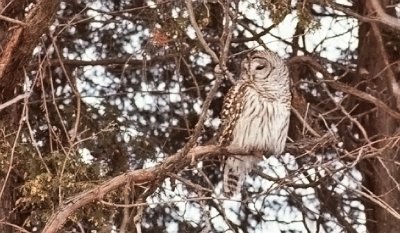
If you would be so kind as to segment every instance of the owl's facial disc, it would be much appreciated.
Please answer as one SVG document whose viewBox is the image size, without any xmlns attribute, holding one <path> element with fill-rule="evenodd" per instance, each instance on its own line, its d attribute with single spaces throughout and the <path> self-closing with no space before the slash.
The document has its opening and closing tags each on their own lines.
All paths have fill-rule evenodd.
<svg viewBox="0 0 400 233">
<path fill-rule="evenodd" d="M 254 58 L 253 58 L 250 64 L 250 67 L 249 72 L 252 80 L 259 80 L 268 78 L 268 77 L 272 70 L 271 64 L 264 58 L 260 58 L 256 57 Z"/>
</svg>

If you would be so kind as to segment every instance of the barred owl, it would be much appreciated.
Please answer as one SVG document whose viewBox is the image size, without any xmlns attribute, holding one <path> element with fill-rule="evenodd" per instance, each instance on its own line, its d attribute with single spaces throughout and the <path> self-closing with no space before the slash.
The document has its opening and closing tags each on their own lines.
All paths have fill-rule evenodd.
<svg viewBox="0 0 400 233">
<path fill-rule="evenodd" d="M 254 153 L 254 156 L 248 155 L 229 156 L 225 162 L 223 181 L 224 191 L 225 195 L 229 197 L 239 193 L 246 177 L 253 167 L 261 160 L 263 155 L 278 155 L 283 152 L 287 135 L 289 123 L 291 100 L 291 96 L 289 84 L 289 74 L 288 69 L 283 60 L 271 51 L 256 51 L 251 53 L 242 61 L 241 68 L 240 80 L 230 89 L 225 97 L 221 117 L 222 118 L 221 133 L 218 139 L 219 144 L 230 149 L 237 149 L 245 151 L 249 153 Z"/>
</svg>

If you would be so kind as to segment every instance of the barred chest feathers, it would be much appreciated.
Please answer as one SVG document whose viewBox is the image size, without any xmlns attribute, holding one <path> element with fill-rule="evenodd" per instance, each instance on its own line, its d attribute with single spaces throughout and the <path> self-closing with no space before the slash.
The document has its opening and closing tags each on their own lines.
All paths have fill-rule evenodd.
<svg viewBox="0 0 400 233">
<path fill-rule="evenodd" d="M 233 129 L 232 136 L 232 140 L 229 146 L 235 148 L 240 148 L 246 151 L 260 151 L 265 152 L 265 155 L 277 155 L 283 152 L 285 144 L 289 124 L 290 110 L 290 105 L 286 102 L 275 100 L 269 100 L 262 96 L 255 90 L 247 85 L 244 90 L 244 94 L 242 98 L 243 104 L 241 112 Z"/>
</svg>

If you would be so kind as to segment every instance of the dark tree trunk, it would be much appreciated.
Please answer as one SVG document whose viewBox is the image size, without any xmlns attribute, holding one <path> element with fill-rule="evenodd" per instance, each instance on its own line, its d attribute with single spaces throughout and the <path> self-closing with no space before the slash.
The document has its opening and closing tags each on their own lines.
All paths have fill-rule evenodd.
<svg viewBox="0 0 400 233">
<path fill-rule="evenodd" d="M 51 0 L 43 0 L 35 1 L 35 4 L 28 14 L 25 14 L 25 7 L 32 1 L 22 0 L 0 0 L 0 11 L 3 16 L 17 20 L 23 23 L 17 23 L 5 20 L 0 20 L 0 104 L 12 99 L 20 93 L 20 85 L 24 76 L 24 68 L 28 63 L 31 58 L 32 51 L 38 43 L 40 38 L 51 24 L 59 5 L 59 1 Z M 0 111 L 0 158 L 1 162 L 0 167 L 0 232 L 17 232 L 17 230 L 6 223 L 15 224 L 21 226 L 20 221 L 18 214 L 13 211 L 17 197 L 15 197 L 15 191 L 17 187 L 16 176 L 18 172 L 11 169 L 18 160 L 17 152 L 12 153 L 12 147 L 13 146 L 21 115 L 21 105 L 15 104 Z"/>
<path fill-rule="evenodd" d="M 396 76 L 389 64 L 399 59 L 398 55 L 390 54 L 391 50 L 388 45 L 395 32 L 382 24 L 374 23 L 364 23 L 360 26 L 359 35 L 359 58 L 358 69 L 360 74 L 367 74 L 368 79 L 368 91 L 380 99 L 396 110 L 396 104 L 393 96 L 392 85 L 392 79 Z M 400 190 L 398 184 L 400 180 L 400 171 L 395 163 L 400 161 L 399 157 L 400 155 L 397 146 L 393 147 L 388 146 L 389 139 L 377 145 L 381 148 L 385 148 L 378 157 L 361 163 L 360 167 L 364 177 L 364 186 L 370 190 L 374 194 L 396 211 L 400 213 Z M 369 200 L 365 200 L 367 224 L 368 233 L 377 233 L 400 232 L 400 220 L 393 216 L 388 210 L 377 205 Z M 368 124 L 366 127 L 370 137 L 385 139 L 395 135 L 398 124 L 395 120 L 383 111 L 377 111 L 370 116 Z M 359 8 L 361 14 L 370 17 L 374 12 L 368 1 L 360 1 Z M 381 4 L 383 8 L 392 3 L 388 0 L 380 0 Z M 388 14 L 392 13 L 387 11 Z"/>
</svg>

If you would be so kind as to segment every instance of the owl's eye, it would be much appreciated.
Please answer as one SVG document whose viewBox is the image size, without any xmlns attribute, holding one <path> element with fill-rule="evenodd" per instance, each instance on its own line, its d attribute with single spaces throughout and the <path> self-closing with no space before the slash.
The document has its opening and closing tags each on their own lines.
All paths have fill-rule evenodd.
<svg viewBox="0 0 400 233">
<path fill-rule="evenodd" d="M 267 66 L 263 65 L 260 65 L 256 67 L 256 70 L 261 70 L 265 68 Z"/>
</svg>

